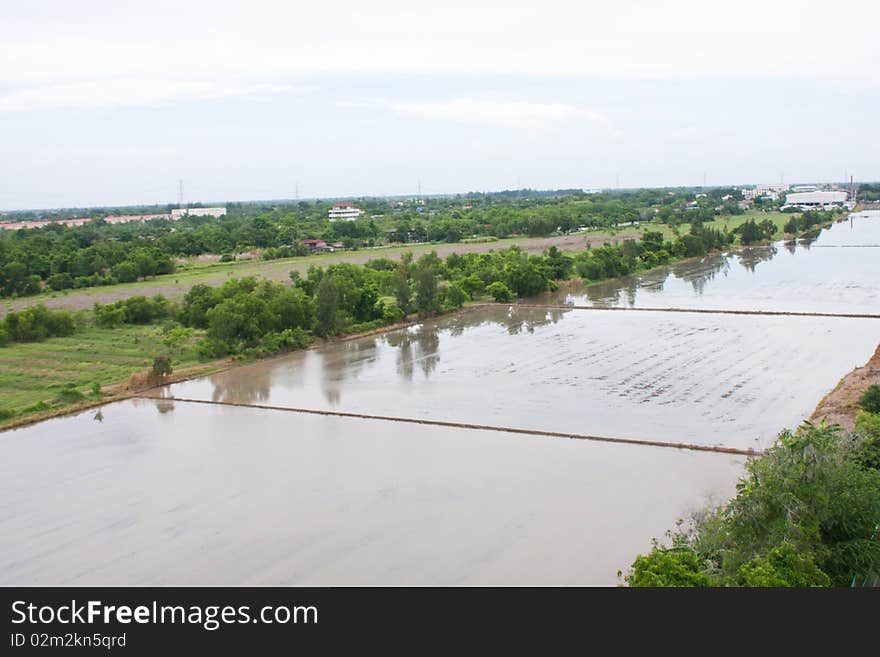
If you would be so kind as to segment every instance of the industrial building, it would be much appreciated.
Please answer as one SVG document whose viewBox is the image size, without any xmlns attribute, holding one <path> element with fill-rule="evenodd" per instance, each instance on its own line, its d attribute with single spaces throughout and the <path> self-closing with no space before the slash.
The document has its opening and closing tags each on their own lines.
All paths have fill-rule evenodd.
<svg viewBox="0 0 880 657">
<path fill-rule="evenodd" d="M 808 192 L 797 192 L 787 194 L 785 204 L 782 209 L 791 208 L 798 208 L 803 210 L 820 209 L 828 209 L 848 207 L 848 193 L 845 191 L 810 191 Z"/>
</svg>

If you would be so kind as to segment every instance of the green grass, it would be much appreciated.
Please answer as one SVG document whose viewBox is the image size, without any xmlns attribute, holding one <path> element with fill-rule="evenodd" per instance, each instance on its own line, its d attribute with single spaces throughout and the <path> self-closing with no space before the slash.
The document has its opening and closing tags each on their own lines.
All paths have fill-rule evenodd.
<svg viewBox="0 0 880 657">
<path fill-rule="evenodd" d="M 776 225 L 777 229 L 774 238 L 778 239 L 783 237 L 782 227 L 794 216 L 792 213 L 772 212 L 764 212 L 753 210 L 749 210 L 740 215 L 736 215 L 728 216 L 716 219 L 710 222 L 705 222 L 703 226 L 714 228 L 720 230 L 728 229 L 733 230 L 744 223 L 750 220 L 760 223 L 766 220 L 770 220 Z"/>
<path fill-rule="evenodd" d="M 777 231 L 773 238 L 780 239 L 783 235 L 782 228 L 793 215 L 789 213 L 773 212 L 762 212 L 754 210 L 749 210 L 740 215 L 727 216 L 718 218 L 712 221 L 704 222 L 703 226 L 723 231 L 725 228 L 732 231 L 747 221 L 752 220 L 760 223 L 766 220 L 772 221 L 777 226 Z M 630 238 L 639 239 L 645 231 L 659 232 L 663 234 L 664 239 L 671 239 L 675 237 L 675 231 L 665 224 L 652 222 L 641 222 L 639 226 L 629 226 L 614 228 L 596 228 L 586 232 L 585 236 L 596 233 L 607 233 L 614 238 L 610 241 Z M 678 227 L 678 234 L 683 235 L 690 231 L 690 224 L 683 224 Z"/>
<path fill-rule="evenodd" d="M 126 382 L 132 373 L 146 371 L 151 367 L 154 356 L 168 353 L 168 349 L 162 342 L 162 328 L 153 325 L 137 326 L 128 325 L 110 329 L 87 324 L 71 336 L 30 343 L 12 343 L 0 350 L 0 410 L 15 412 L 17 417 L 30 414 L 26 409 L 42 402 L 50 408 L 59 408 L 69 405 L 73 395 L 64 392 L 72 388 L 91 400 L 97 398 L 92 392 L 92 385 L 106 386 Z M 178 367 L 196 364 L 197 358 L 194 349 L 195 337 L 178 352 L 172 354 L 173 366 Z"/>
</svg>

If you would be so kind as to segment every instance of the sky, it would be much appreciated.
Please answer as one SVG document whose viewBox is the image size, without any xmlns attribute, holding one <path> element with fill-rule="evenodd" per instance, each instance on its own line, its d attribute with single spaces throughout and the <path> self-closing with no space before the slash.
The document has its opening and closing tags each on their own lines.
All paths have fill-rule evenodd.
<svg viewBox="0 0 880 657">
<path fill-rule="evenodd" d="M 32 0 L 0 3 L 0 210 L 177 202 L 181 179 L 186 202 L 325 197 L 434 194 L 521 188 L 591 188 L 712 185 L 880 179 L 880 3 L 873 1 L 741 0 L 735 2 L 618 0 L 614 2 L 449 0 L 439 4 L 391 0 L 303 2 L 227 1 Z"/>
</svg>

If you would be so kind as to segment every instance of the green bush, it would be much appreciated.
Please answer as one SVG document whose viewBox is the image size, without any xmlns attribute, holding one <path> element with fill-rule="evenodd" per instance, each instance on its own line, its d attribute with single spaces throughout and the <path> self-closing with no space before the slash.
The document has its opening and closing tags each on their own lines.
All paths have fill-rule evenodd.
<svg viewBox="0 0 880 657">
<path fill-rule="evenodd" d="M 880 470 L 880 414 L 873 414 L 862 411 L 858 414 L 855 426 L 855 433 L 857 437 L 857 441 L 854 447 L 854 458 L 861 466 L 867 469 Z"/>
<path fill-rule="evenodd" d="M 723 585 L 796 586 L 832 585 L 849 586 L 854 576 L 875 571 L 880 567 L 880 542 L 870 539 L 880 521 L 880 471 L 865 467 L 859 457 L 860 441 L 843 434 L 839 426 L 815 425 L 807 423 L 795 432 L 784 431 L 766 454 L 746 463 L 747 475 L 738 482 L 736 497 L 723 507 L 707 510 L 695 517 L 693 526 L 674 535 L 673 545 L 693 550 L 698 559 L 681 564 L 666 564 L 661 556 L 651 553 L 651 562 L 635 560 L 629 580 L 644 573 L 672 571 L 667 578 L 672 582 L 703 572 L 711 573 Z M 665 585 L 661 579 L 653 578 L 654 585 Z"/>
<path fill-rule="evenodd" d="M 145 324 L 154 322 L 172 315 L 172 309 L 167 299 L 159 294 L 149 299 L 142 295 L 137 295 L 108 305 L 96 303 L 94 309 L 96 322 L 102 327 L 114 327 L 123 324 Z"/>
<path fill-rule="evenodd" d="M 81 392 L 72 386 L 68 386 L 59 392 L 56 397 L 56 401 L 66 404 L 70 404 L 79 402 L 85 399 L 85 395 Z"/>
<path fill-rule="evenodd" d="M 75 329 L 75 323 L 72 313 L 65 311 L 51 311 L 41 304 L 16 312 L 9 312 L 4 322 L 4 326 L 8 341 L 25 342 L 41 341 L 51 337 L 61 337 L 71 335 Z"/>
<path fill-rule="evenodd" d="M 860 408 L 867 412 L 876 414 L 880 413 L 880 386 L 874 384 L 869 386 L 859 401 Z"/>
<path fill-rule="evenodd" d="M 757 587 L 828 587 L 831 583 L 829 576 L 819 569 L 811 553 L 801 554 L 792 543 L 785 541 L 781 544 L 769 550 L 766 556 L 755 558 L 741 566 L 737 573 L 737 582 L 738 586 Z"/>
<path fill-rule="evenodd" d="M 96 322 L 99 326 L 107 328 L 113 328 L 122 325 L 125 321 L 125 312 L 123 308 L 115 304 L 107 305 L 96 303 L 94 307 L 94 311 Z"/>
<path fill-rule="evenodd" d="M 689 549 L 664 549 L 655 545 L 651 552 L 647 556 L 639 555 L 633 563 L 632 571 L 626 578 L 626 582 L 633 587 L 708 587 L 717 585 L 714 579 L 706 573 L 697 553 Z"/>
<path fill-rule="evenodd" d="M 504 284 L 499 281 L 495 281 L 486 287 L 486 291 L 496 302 L 501 303 L 510 302 L 513 298 L 513 292 Z"/>
<path fill-rule="evenodd" d="M 9 339 L 8 333 L 4 325 L 0 325 L 0 347 L 4 347 L 8 345 Z"/>
<path fill-rule="evenodd" d="M 393 324 L 401 321 L 404 319 L 405 315 L 403 311 L 394 301 L 384 300 L 382 303 L 382 319 L 385 324 Z"/>
</svg>

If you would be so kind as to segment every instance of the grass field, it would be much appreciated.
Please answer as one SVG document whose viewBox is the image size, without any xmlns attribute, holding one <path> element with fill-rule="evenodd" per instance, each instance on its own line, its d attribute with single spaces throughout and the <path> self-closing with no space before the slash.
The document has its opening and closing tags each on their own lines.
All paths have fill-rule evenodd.
<svg viewBox="0 0 880 657">
<path fill-rule="evenodd" d="M 792 214 L 777 212 L 763 212 L 751 210 L 739 215 L 728 216 L 704 223 L 704 226 L 721 230 L 733 230 L 749 220 L 753 220 L 760 223 L 766 220 L 772 221 L 778 228 L 774 238 L 781 239 L 783 235 L 782 228 L 792 216 Z M 666 240 L 675 237 L 675 231 L 670 227 L 664 224 L 643 222 L 638 226 L 631 226 L 619 227 L 614 229 L 600 228 L 587 232 L 587 235 L 595 233 L 607 233 L 612 237 L 611 241 L 629 238 L 638 239 L 646 231 L 661 232 Z M 691 229 L 687 223 L 678 227 L 678 234 L 686 234 Z"/>
<path fill-rule="evenodd" d="M 13 343 L 0 349 L 0 411 L 12 411 L 18 416 L 31 414 L 35 412 L 68 406 L 78 395 L 67 392 L 72 389 L 88 398 L 101 398 L 91 392 L 95 384 L 102 387 L 125 382 L 133 372 L 142 372 L 150 369 L 154 356 L 169 353 L 169 349 L 162 343 L 162 327 L 152 325 L 140 326 L 131 325 L 110 329 L 87 325 L 71 336 L 32 343 Z M 197 360 L 194 348 L 195 337 L 171 356 L 174 368 L 195 364 Z M 0 426 L 15 419 L 0 420 Z"/>
</svg>

